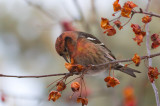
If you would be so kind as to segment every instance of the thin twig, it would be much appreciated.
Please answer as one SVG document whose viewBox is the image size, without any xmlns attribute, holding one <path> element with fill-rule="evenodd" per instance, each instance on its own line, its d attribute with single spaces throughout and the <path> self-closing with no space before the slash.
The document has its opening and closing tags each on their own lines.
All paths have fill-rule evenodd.
<svg viewBox="0 0 160 106">
<path fill-rule="evenodd" d="M 77 0 L 73 0 L 73 2 L 75 5 L 77 9 L 79 14 L 80 14 L 80 18 L 83 22 L 85 19 L 85 18 L 82 11 L 80 6 Z"/>
<path fill-rule="evenodd" d="M 145 27 L 146 33 L 146 47 L 148 56 L 151 54 L 149 42 L 150 38 L 149 29 L 149 23 L 147 23 Z M 160 106 L 159 101 L 159 97 L 157 88 L 155 84 L 155 82 L 151 83 L 151 84 L 154 91 L 156 100 L 157 106 Z M 151 0 L 148 0 L 148 2 L 145 10 L 147 13 L 150 5 Z M 152 66 L 152 58 L 149 58 L 148 61 L 148 65 L 151 66 Z M 141 12 L 143 12 L 142 10 Z"/>
<path fill-rule="evenodd" d="M 121 15 L 119 16 L 118 17 L 111 20 L 108 22 L 111 22 L 115 20 L 119 20 L 121 17 Z"/>
<path fill-rule="evenodd" d="M 144 14 L 156 17 L 160 18 L 160 15 L 155 13 L 147 12 L 139 10 L 141 11 L 138 11 L 132 10 L 133 13 Z"/>
<path fill-rule="evenodd" d="M 77 77 L 73 79 L 66 83 L 66 85 L 77 79 L 81 77 L 80 75 L 79 77 Z"/>
<path fill-rule="evenodd" d="M 87 90 L 86 85 L 84 80 L 84 76 L 82 79 L 85 89 L 85 98 L 87 98 Z"/>
<path fill-rule="evenodd" d="M 49 89 L 49 92 L 51 92 L 51 90 L 55 88 L 57 85 L 56 83 L 54 86 Z M 64 80 L 66 76 L 64 76 L 63 78 L 62 76 L 62 80 L 60 77 L 60 81 L 57 82 L 60 82 Z M 56 82 L 58 81 L 53 81 Z"/>
<path fill-rule="evenodd" d="M 130 19 L 123 25 L 122 26 L 122 27 L 129 23 L 133 17 L 134 16 L 134 12 L 132 12 Z"/>
<path fill-rule="evenodd" d="M 80 84 L 81 82 L 80 86 L 81 84 L 80 91 L 80 97 L 82 97 L 82 92 L 83 88 L 82 81 L 82 76 L 80 79 Z"/>
<path fill-rule="evenodd" d="M 64 78 L 65 77 L 62 77 L 54 81 L 47 86 L 47 89 L 49 87 L 56 82 Z"/>
<path fill-rule="evenodd" d="M 24 0 L 28 5 L 34 7 L 35 8 L 44 14 L 53 21 L 54 21 L 54 19 L 55 17 L 49 13 L 49 12 L 44 10 L 41 6 L 34 4 L 27 0 Z"/>
<path fill-rule="evenodd" d="M 80 19 L 81 21 L 84 25 L 85 29 L 89 32 L 90 32 L 90 28 L 87 21 L 86 22 L 85 17 L 79 4 L 77 0 L 73 0 L 73 2 L 75 5 L 79 14 L 80 14 Z"/>
</svg>

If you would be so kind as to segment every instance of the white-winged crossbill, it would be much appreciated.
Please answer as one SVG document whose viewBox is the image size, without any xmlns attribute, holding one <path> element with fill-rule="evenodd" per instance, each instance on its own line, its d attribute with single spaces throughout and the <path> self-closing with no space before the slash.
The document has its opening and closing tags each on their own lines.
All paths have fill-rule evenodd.
<svg viewBox="0 0 160 106">
<path fill-rule="evenodd" d="M 57 53 L 61 56 L 68 62 L 69 62 L 69 60 L 73 59 L 74 63 L 75 64 L 79 64 L 83 66 L 96 65 L 102 64 L 105 63 L 116 60 L 115 56 L 114 56 L 108 48 L 95 37 L 92 35 L 87 33 L 75 31 L 67 31 L 63 33 L 57 38 L 55 46 L 56 48 Z M 106 66 L 93 67 L 89 70 L 87 70 L 88 75 L 89 74 L 93 74 L 98 73 L 102 71 L 106 70 L 110 68 L 117 70 L 118 70 L 134 77 L 136 77 L 135 73 L 133 72 L 140 73 L 139 71 L 132 69 L 128 67 L 123 67 L 125 66 L 120 63 L 115 63 L 117 64 L 112 64 L 111 67 L 106 65 Z"/>
</svg>

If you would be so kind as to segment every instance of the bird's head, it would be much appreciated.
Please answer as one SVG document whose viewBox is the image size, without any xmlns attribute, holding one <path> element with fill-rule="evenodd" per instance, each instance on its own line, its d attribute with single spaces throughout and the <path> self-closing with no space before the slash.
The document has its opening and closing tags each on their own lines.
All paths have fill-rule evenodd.
<svg viewBox="0 0 160 106">
<path fill-rule="evenodd" d="M 71 54 L 72 53 L 74 48 L 76 44 L 77 39 L 78 37 L 76 32 L 72 31 L 67 31 L 63 33 L 57 38 L 55 46 L 57 53 L 61 56 L 68 62 L 69 62 L 68 60 L 68 56 L 69 58 Z"/>
</svg>

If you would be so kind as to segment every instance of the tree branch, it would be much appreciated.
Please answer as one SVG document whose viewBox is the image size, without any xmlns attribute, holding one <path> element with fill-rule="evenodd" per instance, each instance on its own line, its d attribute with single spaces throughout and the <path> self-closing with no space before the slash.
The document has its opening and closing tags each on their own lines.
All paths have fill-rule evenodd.
<svg viewBox="0 0 160 106">
<path fill-rule="evenodd" d="M 149 42 L 150 38 L 149 29 L 149 23 L 147 23 L 145 27 L 146 33 L 146 47 L 148 56 L 151 54 Z M 151 83 L 151 84 L 154 91 L 156 100 L 157 106 L 160 106 L 159 101 L 159 97 L 157 88 L 155 84 L 155 82 Z M 148 2 L 145 10 L 147 14 L 150 4 L 151 0 L 148 0 Z M 148 65 L 151 66 L 152 66 L 152 58 L 149 58 L 148 61 Z M 153 15 L 151 12 L 151 16 L 157 16 L 157 15 Z M 140 12 L 145 13 L 143 11 Z M 158 17 L 159 17 L 160 16 L 158 16 Z M 149 76 L 148 77 L 149 79 Z"/>
<path fill-rule="evenodd" d="M 80 14 L 80 19 L 82 23 L 83 23 L 86 30 L 86 31 L 90 32 L 90 28 L 87 21 L 85 19 L 84 15 L 80 6 L 77 0 L 73 0 L 73 2 L 75 5 L 79 14 Z"/>
<path fill-rule="evenodd" d="M 131 11 L 136 14 L 136 13 L 140 14 L 144 14 L 156 17 L 160 18 L 160 15 L 158 14 L 145 11 L 142 11 L 142 9 L 139 10 L 141 11 L 137 11 L 133 10 Z"/>
<path fill-rule="evenodd" d="M 53 74 L 43 75 L 39 75 L 25 76 L 11 75 L 0 74 L 0 77 L 7 77 L 22 78 L 42 78 L 47 77 L 60 76 L 64 76 L 69 77 L 70 76 L 82 74 L 80 72 L 76 72 L 72 73 L 68 72 L 69 73 L 63 73 Z M 132 61 L 131 57 L 130 59 L 117 60 L 109 62 L 103 64 L 95 65 L 91 65 L 91 67 L 96 67 L 103 66 L 116 63 L 123 62 L 128 62 Z M 160 56 L 160 53 L 157 53 L 153 54 L 139 57 L 141 58 L 141 60 L 152 58 L 158 56 Z M 88 67 L 89 69 L 90 67 L 89 65 L 87 68 L 86 66 L 86 71 Z"/>
<path fill-rule="evenodd" d="M 26 76 L 22 76 L 12 75 L 8 75 L 0 74 L 0 77 L 9 77 L 22 78 L 42 78 L 47 77 L 60 76 L 71 76 L 79 74 L 77 73 L 57 73 L 59 74 L 54 74 L 42 75 L 38 75 Z"/>
<path fill-rule="evenodd" d="M 34 4 L 27 0 L 24 1 L 28 4 L 28 5 L 33 7 L 40 11 L 41 12 L 53 21 L 54 21 L 54 16 L 52 15 L 48 12 L 44 10 L 41 6 Z"/>
<path fill-rule="evenodd" d="M 117 60 L 106 63 L 97 65 L 91 65 L 95 67 L 96 66 L 97 67 L 98 66 L 102 66 L 116 63 L 123 62 L 129 62 L 133 60 L 131 58 L 129 59 Z M 149 55 L 145 56 L 141 56 L 140 59 L 142 60 L 152 58 L 158 56 L 160 56 L 160 53 L 154 53 L 156 54 L 152 54 L 148 56 Z"/>
</svg>

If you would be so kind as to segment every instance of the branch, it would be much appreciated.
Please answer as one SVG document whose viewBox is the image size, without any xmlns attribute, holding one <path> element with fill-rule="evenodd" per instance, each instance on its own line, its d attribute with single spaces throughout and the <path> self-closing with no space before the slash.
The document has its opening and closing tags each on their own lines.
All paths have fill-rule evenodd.
<svg viewBox="0 0 160 106">
<path fill-rule="evenodd" d="M 146 32 L 146 47 L 148 56 L 151 54 L 149 42 L 150 38 L 149 29 L 149 23 L 147 23 L 145 28 Z M 156 100 L 157 106 L 160 106 L 159 101 L 159 97 L 157 88 L 155 84 L 155 82 L 151 83 L 151 84 L 154 91 Z M 151 0 L 148 0 L 148 2 L 145 10 L 147 14 L 150 4 Z M 148 65 L 151 66 L 152 66 L 152 58 L 149 58 L 148 61 Z M 140 12 L 145 13 L 143 11 Z M 152 16 L 153 16 L 152 12 L 151 15 Z M 156 16 L 158 15 L 153 15 Z M 160 16 L 159 17 L 160 19 Z M 148 78 L 149 78 L 149 77 L 148 76 Z"/>
<path fill-rule="evenodd" d="M 117 60 L 109 62 L 102 64 L 96 65 L 92 65 L 93 67 L 102 66 L 103 66 L 116 63 L 123 62 L 129 62 L 133 60 L 131 58 L 129 59 Z M 142 60 L 152 58 L 158 56 L 160 56 L 160 53 L 154 53 L 156 54 L 152 54 L 148 56 L 149 55 L 145 56 L 141 56 L 140 59 Z"/>
<path fill-rule="evenodd" d="M 81 21 L 85 21 L 85 18 L 81 9 L 80 5 L 79 5 L 77 0 L 73 0 L 73 2 L 75 5 L 79 14 L 80 14 L 80 17 Z"/>
<path fill-rule="evenodd" d="M 60 76 L 69 76 L 78 75 L 80 73 L 61 73 L 57 74 L 53 74 L 43 75 L 38 75 L 26 76 L 22 76 L 12 75 L 8 75 L 0 74 L 0 77 L 9 77 L 22 78 L 42 78 L 47 77 Z"/>
<path fill-rule="evenodd" d="M 130 19 L 123 25 L 122 26 L 122 27 L 129 23 L 133 17 L 134 16 L 134 12 L 132 12 Z"/>
<path fill-rule="evenodd" d="M 64 76 L 69 77 L 70 76 L 82 74 L 80 72 L 68 73 L 70 72 L 67 73 L 63 73 L 53 74 L 43 75 L 39 75 L 25 76 L 10 75 L 8 75 L 0 74 L 0 77 L 7 77 L 22 78 L 42 78 L 47 77 L 60 76 Z M 132 61 L 131 57 L 130 59 L 117 60 L 109 62 L 103 64 L 95 65 L 91 65 L 91 67 L 96 67 L 103 66 L 116 63 L 123 62 L 128 62 Z M 141 56 L 141 58 L 140 56 L 141 60 L 152 58 L 158 56 L 160 56 L 160 53 L 154 53 L 156 54 L 152 54 L 148 56 L 149 55 L 145 56 Z M 86 66 L 86 71 L 88 67 L 89 69 L 90 67 L 89 65 L 87 68 Z"/>
<path fill-rule="evenodd" d="M 53 21 L 54 21 L 54 19 L 53 15 L 52 15 L 48 12 L 44 10 L 41 6 L 34 4 L 27 0 L 24 0 L 28 5 L 34 7 L 35 8 L 44 14 Z"/>
<path fill-rule="evenodd" d="M 77 0 L 73 0 L 74 5 L 76 6 L 77 10 L 80 15 L 80 19 L 81 21 L 84 25 L 86 31 L 90 32 L 90 28 L 87 21 L 86 22 L 85 17 L 79 4 Z"/>
<path fill-rule="evenodd" d="M 111 22 L 115 20 L 119 20 L 121 17 L 121 15 L 118 16 L 118 17 L 111 20 L 108 22 Z"/>
<path fill-rule="evenodd" d="M 160 18 L 160 14 L 159 16 L 158 14 L 145 11 L 144 12 L 141 8 L 140 11 L 131 10 L 133 11 L 131 12 L 136 14 L 136 13 L 140 14 L 144 14 L 156 17 Z"/>
</svg>

